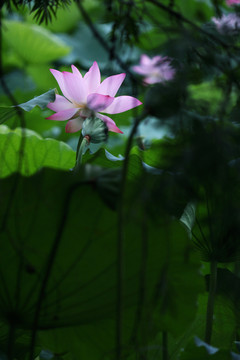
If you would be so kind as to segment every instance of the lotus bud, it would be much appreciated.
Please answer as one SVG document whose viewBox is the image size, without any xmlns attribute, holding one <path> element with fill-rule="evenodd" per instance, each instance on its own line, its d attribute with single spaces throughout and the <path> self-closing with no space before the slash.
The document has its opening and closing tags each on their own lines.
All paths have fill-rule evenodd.
<svg viewBox="0 0 240 360">
<path fill-rule="evenodd" d="M 83 137 L 87 138 L 89 143 L 98 144 L 106 141 L 108 137 L 108 128 L 105 122 L 104 122 L 98 118 L 87 118 L 83 123 L 82 129 L 82 133 Z"/>
</svg>

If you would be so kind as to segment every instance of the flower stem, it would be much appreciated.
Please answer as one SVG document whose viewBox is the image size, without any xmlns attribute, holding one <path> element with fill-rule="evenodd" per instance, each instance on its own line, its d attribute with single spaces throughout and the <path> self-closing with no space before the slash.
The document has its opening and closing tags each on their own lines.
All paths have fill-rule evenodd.
<svg viewBox="0 0 240 360">
<path fill-rule="evenodd" d="M 168 335 L 167 331 L 162 331 L 162 358 L 163 360 L 167 360 L 169 359 L 168 352 Z"/>
<path fill-rule="evenodd" d="M 81 144 L 83 139 L 82 132 L 79 137 L 79 138 L 76 151 L 76 161 L 77 161 L 79 150 Z"/>
<path fill-rule="evenodd" d="M 212 333 L 213 322 L 214 306 L 216 289 L 217 281 L 217 261 L 212 261 L 211 264 L 211 271 L 210 276 L 209 291 L 207 307 L 206 319 L 205 338 L 205 342 L 209 344 L 211 343 L 211 339 Z"/>
<path fill-rule="evenodd" d="M 80 169 L 82 162 L 82 157 L 86 146 L 88 146 L 89 142 L 88 138 L 86 137 L 82 138 L 82 136 L 80 136 L 77 149 L 76 162 L 74 170 L 77 171 Z"/>
<path fill-rule="evenodd" d="M 124 239 L 124 197 L 126 186 L 127 180 L 127 176 L 129 161 L 129 156 L 133 139 L 141 120 L 146 117 L 146 113 L 144 111 L 141 115 L 136 118 L 132 129 L 127 142 L 125 153 L 125 159 L 123 165 L 122 174 L 120 183 L 118 205 L 118 214 L 117 237 L 117 271 L 116 275 L 117 285 L 116 315 L 116 360 L 120 360 L 122 357 L 122 341 L 123 303 L 123 267 L 124 253 L 123 249 Z"/>
<path fill-rule="evenodd" d="M 15 335 L 16 327 L 14 322 L 12 320 L 9 325 L 9 329 L 8 340 L 7 350 L 8 360 L 13 360 L 14 358 L 15 340 Z"/>
</svg>

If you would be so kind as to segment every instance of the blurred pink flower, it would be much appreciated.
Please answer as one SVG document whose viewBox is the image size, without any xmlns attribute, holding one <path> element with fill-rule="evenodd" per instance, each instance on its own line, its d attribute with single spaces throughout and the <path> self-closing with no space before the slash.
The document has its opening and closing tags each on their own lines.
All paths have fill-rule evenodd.
<svg viewBox="0 0 240 360">
<path fill-rule="evenodd" d="M 147 84 L 152 84 L 172 80 L 175 74 L 175 69 L 172 68 L 170 64 L 170 60 L 168 57 L 156 56 L 151 59 L 151 58 L 144 54 L 141 57 L 140 61 L 140 65 L 133 66 L 132 69 L 137 73 L 145 76 L 144 81 Z"/>
<path fill-rule="evenodd" d="M 47 107 L 56 113 L 46 119 L 61 121 L 68 120 L 65 130 L 68 133 L 78 132 L 82 127 L 83 121 L 87 118 L 94 116 L 105 122 L 109 131 L 120 133 L 123 133 L 116 125 L 114 121 L 109 117 L 99 113 L 115 114 L 124 112 L 142 104 L 138 99 L 130 96 L 121 96 L 114 98 L 117 92 L 125 78 L 125 74 L 123 73 L 106 78 L 101 84 L 101 77 L 99 68 L 97 62 L 94 62 L 90 69 L 83 77 L 77 68 L 72 64 L 72 73 L 65 71 L 61 72 L 57 70 L 49 69 L 57 81 L 64 96 L 56 95 L 56 98 L 54 102 L 48 104 Z"/>
<path fill-rule="evenodd" d="M 226 0 L 226 4 L 229 6 L 236 5 L 236 4 L 240 4 L 240 0 Z"/>
<path fill-rule="evenodd" d="M 215 24 L 217 29 L 220 33 L 231 33 L 236 30 L 240 30 L 240 18 L 237 14 L 233 13 L 227 15 L 223 15 L 221 18 L 217 18 L 213 17 L 212 20 Z"/>
</svg>

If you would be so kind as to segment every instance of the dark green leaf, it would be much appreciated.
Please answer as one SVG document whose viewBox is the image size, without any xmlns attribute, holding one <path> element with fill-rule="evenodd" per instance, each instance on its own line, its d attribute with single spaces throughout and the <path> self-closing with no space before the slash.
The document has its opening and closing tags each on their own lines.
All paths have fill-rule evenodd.
<svg viewBox="0 0 240 360">
<path fill-rule="evenodd" d="M 6 121 L 11 118 L 15 115 L 16 115 L 16 109 L 14 107 L 10 106 L 6 107 L 8 106 L 2 107 L 4 106 L 0 106 L 0 124 L 2 124 Z"/>
<path fill-rule="evenodd" d="M 30 111 L 36 106 L 40 107 L 41 109 L 45 109 L 48 103 L 50 102 L 54 102 L 55 100 L 55 93 L 56 93 L 55 89 L 52 89 L 45 93 L 40 95 L 40 96 L 35 97 L 27 102 L 17 105 L 21 108 L 26 111 Z"/>
<path fill-rule="evenodd" d="M 19 328 L 31 330 L 38 300 L 42 296 L 42 303 L 39 315 L 38 329 L 42 330 L 42 346 L 54 352 L 72 351 L 79 356 L 80 348 L 89 347 L 93 338 L 97 339 L 93 351 L 100 355 L 115 351 L 116 311 L 118 284 L 116 275 L 118 267 L 117 254 L 117 214 L 105 206 L 98 194 L 96 171 L 91 177 L 85 177 L 67 172 L 45 169 L 30 177 L 12 176 L 1 180 L 0 193 L 1 200 L 0 215 L 1 238 L 5 240 L 0 243 L 1 257 L 0 268 L 1 280 L 0 315 L 8 322 L 16 308 L 16 301 L 20 301 L 16 316 Z M 126 219 L 125 228 L 123 266 L 124 270 L 123 279 L 123 350 L 127 353 L 130 348 L 140 347 L 154 336 L 160 327 L 166 328 L 175 333 L 192 321 L 196 310 L 196 298 L 200 289 L 199 262 L 189 250 L 187 234 L 178 221 L 169 220 L 153 224 L 146 216 L 144 206 L 137 206 L 137 212 L 130 209 L 137 204 L 131 203 L 128 213 L 133 214 Z M 50 261 L 50 270 L 43 296 L 42 287 Z M 20 289 L 20 300 L 15 298 L 16 287 Z M 49 254 L 54 250 L 55 255 L 52 259 Z M 7 265 L 11 261 L 11 272 Z M 88 166 L 87 173 L 92 169 Z M 9 197 L 12 203 L 9 207 Z M 186 260 L 186 251 L 189 256 Z M 5 302 L 7 296 L 9 301 Z"/>
</svg>

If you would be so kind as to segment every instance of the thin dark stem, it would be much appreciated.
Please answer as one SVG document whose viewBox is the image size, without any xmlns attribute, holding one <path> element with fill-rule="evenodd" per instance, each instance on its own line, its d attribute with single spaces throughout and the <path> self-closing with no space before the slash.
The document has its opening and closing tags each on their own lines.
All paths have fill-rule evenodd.
<svg viewBox="0 0 240 360">
<path fill-rule="evenodd" d="M 20 120 L 21 127 L 25 127 L 24 124 L 24 118 L 22 109 L 17 106 L 18 105 L 17 101 L 9 89 L 4 78 L 3 73 L 2 56 L 0 55 L 0 79 L 1 85 L 5 93 L 9 99 L 10 101 L 15 107 L 16 112 Z M 4 54 L 3 53 L 2 40 L 2 13 L 0 10 L 0 54 Z"/>
<path fill-rule="evenodd" d="M 22 136 L 20 146 L 18 152 L 19 153 L 18 168 L 19 172 L 21 171 L 23 154 L 24 150 L 25 140 L 24 136 L 25 126 L 25 120 L 24 118 L 22 109 L 17 106 L 17 101 L 9 89 L 4 78 L 3 73 L 2 56 L 3 52 L 2 39 L 2 11 L 0 11 L 0 83 L 5 93 L 9 100 L 12 104 L 20 121 L 20 123 L 22 130 Z M 4 229 L 6 225 L 7 220 L 10 208 L 11 208 L 12 204 L 16 191 L 19 178 L 20 177 L 16 176 L 12 187 L 12 191 L 9 200 L 8 206 L 4 215 L 0 231 Z"/>
<path fill-rule="evenodd" d="M 210 249 L 208 241 L 205 236 L 201 226 L 199 222 L 197 216 L 196 218 L 196 223 L 200 231 L 201 235 L 208 250 L 210 251 Z"/>
<path fill-rule="evenodd" d="M 234 272 L 235 276 L 239 277 L 240 273 L 240 262 L 238 259 L 236 262 L 235 260 L 234 267 Z"/>
<path fill-rule="evenodd" d="M 14 358 L 14 352 L 15 334 L 16 326 L 15 328 L 14 318 L 13 321 L 10 322 L 9 327 L 8 337 L 7 350 L 7 359 L 9 360 L 13 360 Z"/>
<path fill-rule="evenodd" d="M 210 234 L 211 240 L 212 238 L 214 242 L 215 241 L 214 236 L 213 230 L 212 227 L 212 221 L 211 217 L 210 206 L 208 197 L 208 193 L 211 193 L 210 191 L 208 192 L 206 188 L 205 189 L 206 204 L 207 206 L 208 222 Z"/>
<path fill-rule="evenodd" d="M 147 2 L 151 3 L 156 6 L 163 10 L 163 11 L 167 12 L 172 16 L 181 21 L 189 25 L 196 30 L 201 33 L 208 36 L 208 37 L 222 45 L 225 48 L 229 48 L 229 45 L 223 41 L 223 40 L 209 32 L 200 27 L 190 20 L 186 18 L 180 13 L 167 6 L 163 4 L 157 0 L 147 0 Z"/>
<path fill-rule="evenodd" d="M 238 341 L 239 341 L 239 334 L 238 311 L 239 306 L 238 305 L 238 300 L 236 296 L 234 298 L 233 306 L 234 305 L 235 324 L 235 340 Z M 238 259 L 234 264 L 234 275 L 239 278 L 240 270 L 240 262 Z M 235 295 L 236 294 L 238 290 L 238 285 L 235 285 L 234 288 Z"/>
<path fill-rule="evenodd" d="M 163 360 L 167 360 L 169 359 L 168 352 L 168 335 L 167 331 L 162 331 L 162 358 Z"/>
<path fill-rule="evenodd" d="M 205 342 L 209 344 L 211 343 L 212 332 L 213 324 L 214 306 L 216 290 L 217 282 L 217 262 L 212 260 L 211 265 L 210 281 L 209 288 L 208 301 L 207 306 L 206 319 L 205 338 Z"/>
<path fill-rule="evenodd" d="M 29 357 L 30 360 L 34 360 L 34 350 L 36 341 L 36 337 L 42 305 L 45 295 L 46 288 L 53 268 L 55 259 L 58 251 L 62 236 L 68 216 L 68 213 L 73 193 L 79 186 L 79 184 L 76 184 L 70 188 L 65 198 L 62 209 L 62 215 L 60 220 L 58 229 L 47 261 L 46 266 L 45 273 L 42 282 L 39 294 L 34 317 L 32 329 L 32 334 L 30 346 Z"/>
<path fill-rule="evenodd" d="M 120 187 L 119 194 L 118 208 L 117 241 L 117 292 L 116 315 L 116 360 L 120 360 L 121 358 L 122 329 L 122 311 L 123 305 L 122 301 L 123 291 L 123 254 L 124 232 L 124 205 L 123 207 L 127 175 L 130 151 L 133 139 L 136 132 L 139 124 L 142 119 L 147 115 L 144 113 L 136 118 L 134 124 L 127 142 L 125 153 L 125 159 L 123 165 Z"/>
<path fill-rule="evenodd" d="M 29 305 L 31 302 L 30 300 L 33 293 L 35 293 L 39 285 L 39 281 L 41 281 L 41 279 L 38 275 L 37 281 L 34 284 L 29 290 L 28 295 L 25 296 L 25 300 L 21 302 L 23 303 L 20 305 L 30 313 L 31 311 L 35 309 L 35 305 L 33 305 L 29 306 Z M 78 184 L 79 188 L 81 186 L 85 186 L 87 185 L 92 186 L 95 184 L 95 180 L 87 180 L 83 181 L 79 181 Z M 59 284 L 64 278 L 66 275 L 63 274 L 59 283 L 55 282 L 54 286 L 51 287 L 51 290 L 50 290 L 46 292 L 45 293 L 46 296 L 52 292 L 52 291 L 56 290 Z M 46 306 L 43 308 L 45 309 L 48 307 Z M 68 268 L 67 272 L 67 274 L 69 270 Z M 0 274 L 1 276 L 1 271 Z"/>
<path fill-rule="evenodd" d="M 89 27 L 91 31 L 94 36 L 99 42 L 104 49 L 115 58 L 115 59 L 121 67 L 130 77 L 132 81 L 136 83 L 137 81 L 136 77 L 133 74 L 129 69 L 129 66 L 123 62 L 119 56 L 118 56 L 108 44 L 95 27 L 88 14 L 85 10 L 80 0 L 76 0 L 77 5 L 79 9 L 84 20 Z"/>
<path fill-rule="evenodd" d="M 76 151 L 76 160 L 77 162 L 79 150 L 83 139 L 82 132 L 79 137 L 79 138 Z"/>
<path fill-rule="evenodd" d="M 221 102 L 220 106 L 219 115 L 219 124 L 220 122 L 223 126 L 224 116 L 226 115 L 228 107 L 230 100 L 232 89 L 232 83 L 230 82 L 228 82 L 226 87 L 225 94 L 225 99 Z"/>
<path fill-rule="evenodd" d="M 20 121 L 20 124 L 22 128 L 22 134 L 24 134 L 25 122 L 22 110 L 17 106 L 17 101 L 9 89 L 6 82 L 4 78 L 3 70 L 2 57 L 3 52 L 2 31 L 2 12 L 0 8 L 0 83 L 4 92 L 8 98 L 11 103 L 15 106 L 16 113 Z M 8 342 L 7 349 L 7 354 L 8 360 L 12 360 L 14 358 L 15 336 L 15 332 L 16 328 L 14 323 L 15 319 L 12 320 L 9 326 Z M 5 227 L 7 220 L 9 211 L 11 207 L 17 188 L 18 176 L 16 176 L 13 186 L 13 190 L 10 197 L 9 204 L 5 213 L 3 217 L 3 227 Z M 19 151 L 18 170 L 21 171 L 22 160 L 25 142 L 24 137 L 22 136 Z M 18 274 L 16 292 L 16 308 L 18 305 L 18 301 L 20 293 L 19 294 L 20 288 L 20 278 L 22 273 L 22 269 L 21 265 Z M 8 295 L 8 290 L 7 293 Z"/>
<path fill-rule="evenodd" d="M 142 312 L 145 299 L 145 295 L 146 277 L 147 270 L 148 248 L 148 232 L 146 220 L 146 209 L 143 207 L 141 222 L 142 222 L 141 231 L 142 229 L 141 236 L 141 261 L 139 275 L 139 290 L 138 301 L 135 318 L 131 338 L 131 342 L 135 345 L 139 345 L 135 342 L 137 342 L 137 335 L 138 331 L 142 318 Z M 143 327 L 144 335 L 144 340 L 146 340 L 145 338 L 145 334 L 147 334 L 147 330 L 146 326 Z"/>
<path fill-rule="evenodd" d="M 200 240 L 192 230 L 191 234 L 192 232 L 193 240 L 194 244 L 200 249 L 204 248 L 202 247 L 205 246 L 205 243 L 202 243 Z"/>
</svg>

